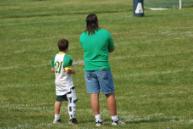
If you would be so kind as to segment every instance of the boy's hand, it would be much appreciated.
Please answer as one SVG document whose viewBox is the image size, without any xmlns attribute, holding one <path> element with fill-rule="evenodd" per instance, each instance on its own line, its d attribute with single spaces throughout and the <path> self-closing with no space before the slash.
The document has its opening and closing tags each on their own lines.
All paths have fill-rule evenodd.
<svg viewBox="0 0 193 129">
<path fill-rule="evenodd" d="M 75 74 L 75 71 L 70 67 L 65 67 L 64 70 L 66 73 L 71 74 Z"/>
<path fill-rule="evenodd" d="M 55 73 L 55 68 L 51 68 L 51 72 L 54 73 Z"/>
<path fill-rule="evenodd" d="M 84 66 L 84 61 L 82 60 L 76 60 L 78 61 L 74 61 L 73 64 L 74 66 L 79 65 L 80 66 Z"/>
</svg>

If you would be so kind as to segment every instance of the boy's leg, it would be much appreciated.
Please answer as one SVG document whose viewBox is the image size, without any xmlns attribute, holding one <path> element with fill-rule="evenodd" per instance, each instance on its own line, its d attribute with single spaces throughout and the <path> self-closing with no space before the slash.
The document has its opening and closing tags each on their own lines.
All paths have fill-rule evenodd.
<svg viewBox="0 0 193 129">
<path fill-rule="evenodd" d="M 61 121 L 60 118 L 60 111 L 62 103 L 58 101 L 55 101 L 54 108 L 54 119 L 53 123 L 57 123 Z"/>
<path fill-rule="evenodd" d="M 58 101 L 55 101 L 55 103 L 54 108 L 55 106 L 54 110 L 55 114 L 60 114 L 60 111 L 62 103 Z"/>
<path fill-rule="evenodd" d="M 69 98 L 68 103 L 68 112 L 70 119 L 76 118 L 76 103 L 71 100 L 73 99 Z"/>
<path fill-rule="evenodd" d="M 76 94 L 75 89 L 71 89 L 71 91 L 68 95 L 67 93 L 68 107 L 68 112 L 71 124 L 72 123 L 73 124 L 77 124 L 76 113 L 76 104 L 77 98 Z"/>
</svg>

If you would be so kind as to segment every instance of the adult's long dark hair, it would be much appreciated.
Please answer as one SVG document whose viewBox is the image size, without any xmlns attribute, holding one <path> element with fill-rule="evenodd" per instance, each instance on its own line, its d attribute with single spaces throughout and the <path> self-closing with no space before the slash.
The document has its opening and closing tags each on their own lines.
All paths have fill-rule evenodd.
<svg viewBox="0 0 193 129">
<path fill-rule="evenodd" d="M 99 28 L 98 23 L 98 19 L 96 15 L 97 14 L 92 13 L 90 14 L 86 17 L 86 31 L 90 34 L 94 34 L 97 29 Z"/>
</svg>

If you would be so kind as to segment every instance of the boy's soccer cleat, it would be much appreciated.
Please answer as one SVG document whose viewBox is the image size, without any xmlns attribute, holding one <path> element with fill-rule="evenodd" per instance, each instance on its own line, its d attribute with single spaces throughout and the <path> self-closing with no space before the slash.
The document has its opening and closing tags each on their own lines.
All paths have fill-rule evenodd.
<svg viewBox="0 0 193 129">
<path fill-rule="evenodd" d="M 118 121 L 112 121 L 112 125 L 115 126 L 120 125 L 124 125 L 126 123 L 120 120 L 116 120 Z"/>
<path fill-rule="evenodd" d="M 76 118 L 73 118 L 69 120 L 69 124 L 75 125 L 79 123 L 78 122 Z"/>
<path fill-rule="evenodd" d="M 104 123 L 101 121 L 96 121 L 96 126 L 98 127 L 102 125 Z"/>
<path fill-rule="evenodd" d="M 54 119 L 53 124 L 57 124 L 61 123 L 61 119 L 57 119 L 59 120 L 55 120 Z"/>
</svg>

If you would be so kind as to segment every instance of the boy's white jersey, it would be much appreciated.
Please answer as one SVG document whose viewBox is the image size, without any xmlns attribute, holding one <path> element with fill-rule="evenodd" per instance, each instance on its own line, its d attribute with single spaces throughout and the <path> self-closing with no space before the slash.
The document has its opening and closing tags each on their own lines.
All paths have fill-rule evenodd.
<svg viewBox="0 0 193 129">
<path fill-rule="evenodd" d="M 64 57 L 67 55 L 64 53 L 58 53 L 57 55 L 56 53 L 54 60 L 55 76 L 55 81 L 56 91 L 56 95 L 63 95 L 67 94 L 74 85 L 73 83 L 72 76 L 71 74 L 66 74 L 68 73 L 64 72 L 64 60 L 65 62 Z"/>
</svg>

